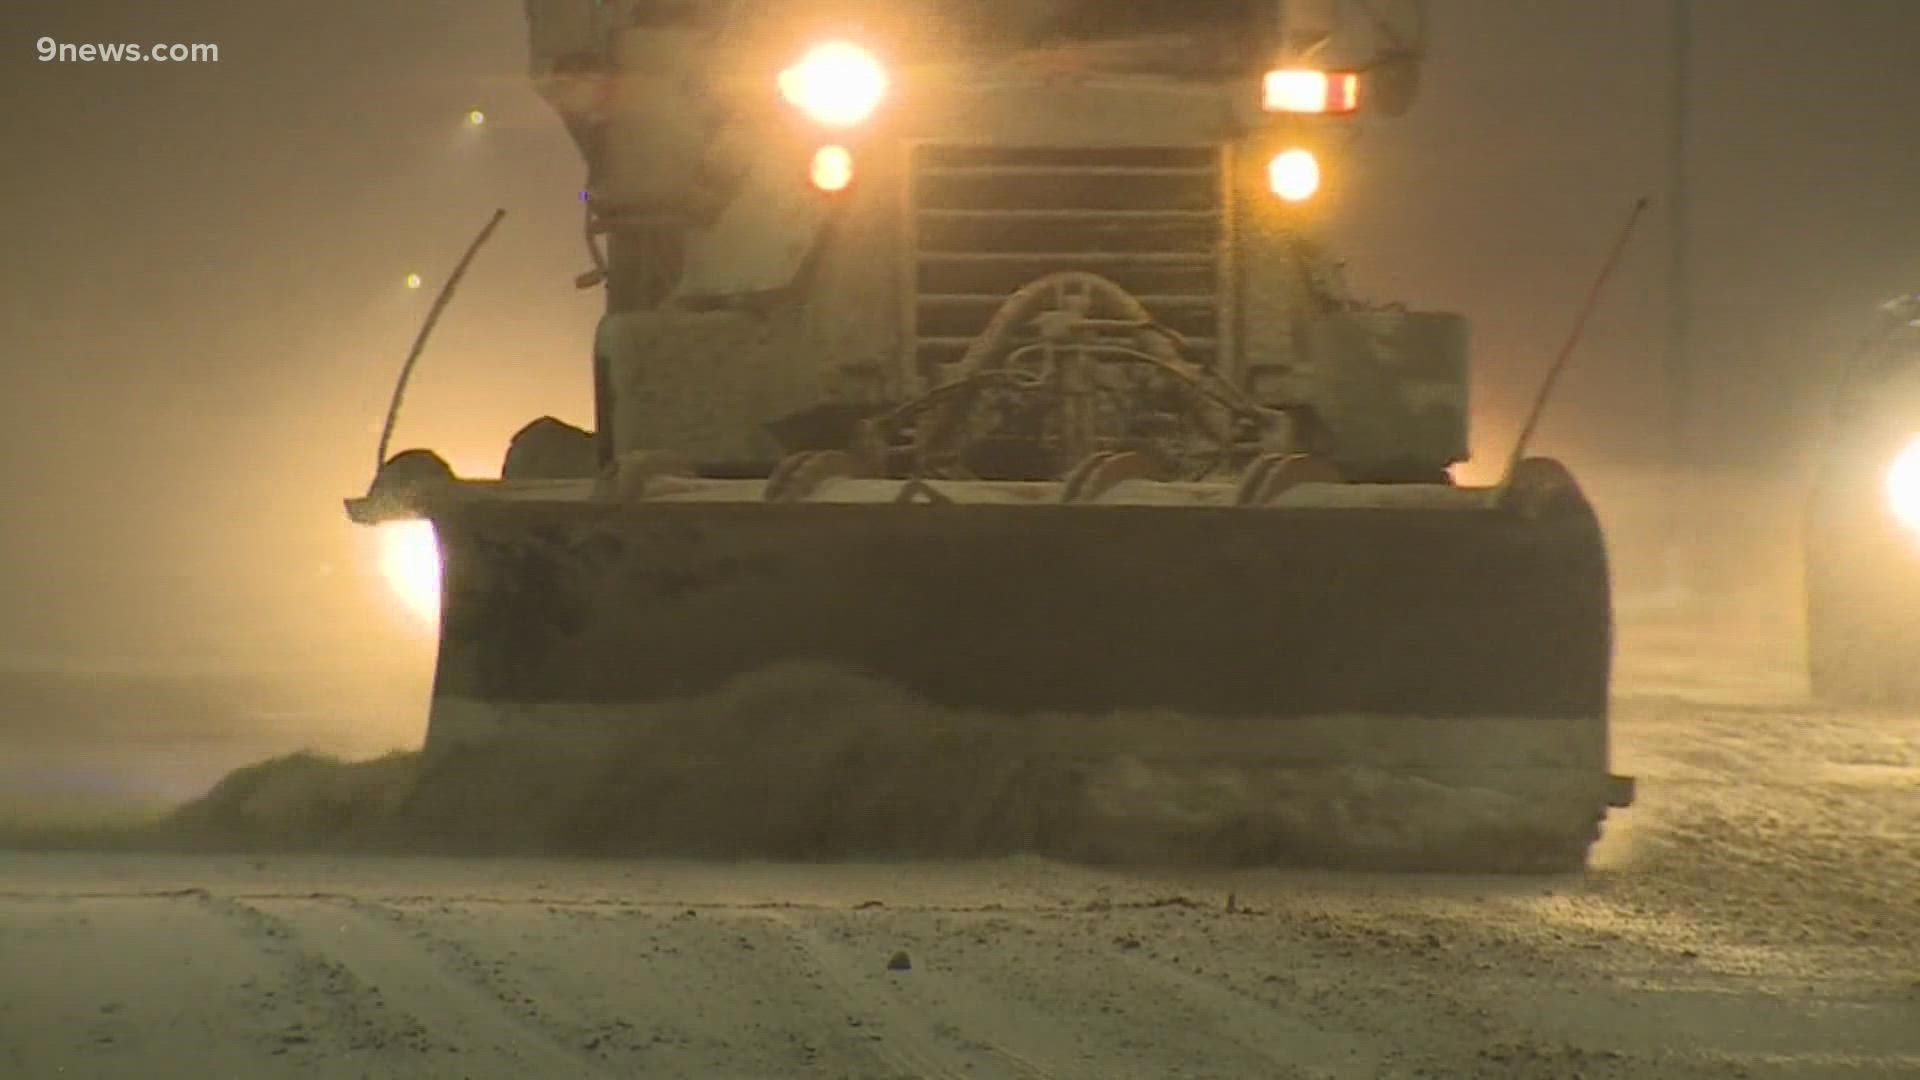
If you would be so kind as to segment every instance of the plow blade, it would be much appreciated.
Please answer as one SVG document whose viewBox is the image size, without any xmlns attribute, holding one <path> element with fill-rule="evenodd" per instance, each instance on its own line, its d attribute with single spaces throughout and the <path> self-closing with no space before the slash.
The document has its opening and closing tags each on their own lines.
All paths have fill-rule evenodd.
<svg viewBox="0 0 1920 1080">
<path fill-rule="evenodd" d="M 1118 485 L 1095 502 L 1062 502 L 1056 485 L 842 480 L 797 501 L 765 501 L 752 481 L 683 481 L 626 502 L 554 497 L 423 497 L 413 509 L 434 522 L 445 562 L 442 637 L 428 740 L 429 759 L 505 746 L 619 745 L 635 764 L 622 824 L 640 848 L 674 850 L 692 811 L 668 796 L 756 798 L 748 766 L 809 768 L 835 792 L 816 799 L 802 838 L 776 808 L 762 808 L 776 854 L 899 854 L 1030 847 L 1072 857 L 1524 870 L 1577 867 L 1620 783 L 1608 775 L 1606 713 L 1611 643 L 1607 566 L 1595 517 L 1563 470 L 1536 461 L 1511 491 L 1303 484 L 1262 506 L 1234 505 L 1232 488 L 1144 483 Z M 846 691 L 857 718 L 830 751 L 810 727 L 849 719 L 821 697 L 827 684 L 888 688 Z M 950 831 L 993 799 L 1003 810 L 963 840 Z M 746 693 L 758 728 L 721 734 Z M 722 848 L 754 849 L 747 826 Z M 928 778 L 967 775 L 948 791 Z"/>
</svg>

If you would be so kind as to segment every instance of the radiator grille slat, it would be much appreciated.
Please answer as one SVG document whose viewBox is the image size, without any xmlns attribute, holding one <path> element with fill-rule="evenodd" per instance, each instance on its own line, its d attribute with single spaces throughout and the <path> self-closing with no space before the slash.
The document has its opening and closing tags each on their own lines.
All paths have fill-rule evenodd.
<svg viewBox="0 0 1920 1080">
<path fill-rule="evenodd" d="M 1222 336 L 1224 208 L 1221 154 L 1216 147 L 1061 148 L 925 145 L 913 148 L 909 211 L 913 229 L 912 306 L 914 352 L 918 369 L 937 382 L 938 366 L 957 360 L 1006 296 L 1035 279 L 1051 272 L 1080 269 L 1107 276 L 1138 297 L 1155 317 L 1186 337 L 1193 360 L 1214 363 Z"/>
</svg>

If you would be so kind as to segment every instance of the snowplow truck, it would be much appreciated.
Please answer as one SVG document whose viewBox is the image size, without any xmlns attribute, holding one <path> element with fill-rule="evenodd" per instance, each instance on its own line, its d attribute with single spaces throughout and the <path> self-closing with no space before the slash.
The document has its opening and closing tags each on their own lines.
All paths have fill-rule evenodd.
<svg viewBox="0 0 1920 1080">
<path fill-rule="evenodd" d="M 503 738 L 609 729 L 775 664 L 816 664 L 859 673 L 986 724 L 1005 754 L 1080 755 L 1188 777 L 1186 792 L 1240 793 L 1238 860 L 1529 871 L 1576 868 L 1629 784 L 1608 771 L 1611 597 L 1597 517 L 1568 470 L 1551 459 L 1525 459 L 1489 488 L 1454 484 L 1450 468 L 1468 455 L 1467 328 L 1462 316 L 1359 299 L 1316 231 L 1350 161 L 1358 126 L 1405 112 L 1417 88 L 1422 26 L 1409 5 L 1217 0 L 793 3 L 529 1 L 533 76 L 585 158 L 589 269 L 578 284 L 606 291 L 591 367 L 598 412 L 591 431 L 543 417 L 514 436 L 498 480 L 460 478 L 430 450 L 394 454 L 349 509 L 355 521 L 430 520 L 443 558 L 443 605 L 426 753 Z"/>
<path fill-rule="evenodd" d="M 1816 696 L 1841 705 L 1910 708 L 1920 703 L 1920 673 L 1913 660 L 1920 655 L 1920 294 L 1898 297 L 1882 306 L 1875 327 L 1845 369 L 1815 470 L 1805 526 L 1806 635 L 1810 684 Z"/>
</svg>

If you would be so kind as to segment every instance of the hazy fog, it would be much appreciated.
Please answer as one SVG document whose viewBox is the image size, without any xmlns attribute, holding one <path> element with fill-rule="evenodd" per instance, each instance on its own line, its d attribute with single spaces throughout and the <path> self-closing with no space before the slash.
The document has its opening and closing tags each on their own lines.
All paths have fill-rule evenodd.
<svg viewBox="0 0 1920 1080">
<path fill-rule="evenodd" d="M 0 14 L 0 88 L 6 254 L 0 269 L 0 655 L 313 665 L 364 653 L 420 663 L 416 638 L 387 605 L 338 503 L 368 480 L 377 425 L 394 372 L 440 278 L 494 206 L 513 214 L 474 272 L 424 362 L 398 441 L 439 445 L 466 468 L 492 469 L 511 430 L 542 412 L 586 420 L 586 353 L 598 298 L 570 286 L 583 264 L 573 148 L 524 83 L 521 6 L 509 0 L 339 0 L 324 5 L 192 0 L 163 4 L 14 0 Z M 1327 203 L 1359 283 L 1375 294 L 1475 316 L 1482 450 L 1496 455 L 1634 197 L 1665 193 L 1668 5 L 1662 0 L 1435 0 L 1436 33 L 1422 101 L 1408 119 L 1367 129 Z M 1920 8 L 1905 0 L 1705 0 L 1697 4 L 1695 192 L 1696 401 L 1704 456 L 1722 462 L 1790 467 L 1827 369 L 1883 297 L 1920 286 L 1920 157 L 1911 153 Z M 1655 207 L 1550 416 L 1540 444 L 1588 471 L 1651 463 L 1661 444 L 1666 215 Z M 40 38 L 217 43 L 216 65 L 40 64 L 32 49 Z M 470 107 L 490 116 L 478 132 L 461 125 Z M 426 275 L 427 289 L 405 290 L 409 271 Z"/>
</svg>

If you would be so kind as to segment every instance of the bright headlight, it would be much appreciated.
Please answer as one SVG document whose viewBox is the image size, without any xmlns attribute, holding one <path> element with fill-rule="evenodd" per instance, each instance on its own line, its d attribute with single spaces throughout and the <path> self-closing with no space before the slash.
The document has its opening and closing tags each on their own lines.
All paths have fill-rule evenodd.
<svg viewBox="0 0 1920 1080">
<path fill-rule="evenodd" d="M 433 526 L 425 521 L 413 520 L 384 524 L 375 531 L 379 542 L 379 567 L 389 586 L 405 608 L 430 626 L 435 624 L 439 614 L 441 598 L 441 556 Z"/>
<path fill-rule="evenodd" d="M 1316 157 L 1308 150 L 1295 148 L 1278 154 L 1269 163 L 1268 172 L 1269 186 L 1273 193 L 1288 202 L 1303 202 L 1311 198 L 1319 189 L 1321 181 L 1320 167 Z"/>
<path fill-rule="evenodd" d="M 1920 435 L 1915 435 L 1895 458 L 1887 473 L 1885 485 L 1889 508 L 1899 523 L 1920 533 Z"/>
<path fill-rule="evenodd" d="M 816 122 L 828 127 L 845 128 L 860 124 L 872 115 L 886 95 L 889 85 L 885 69 L 871 53 L 850 43 L 832 42 L 815 47 L 798 62 L 781 73 L 778 80 L 780 91 L 785 99 Z"/>
</svg>

